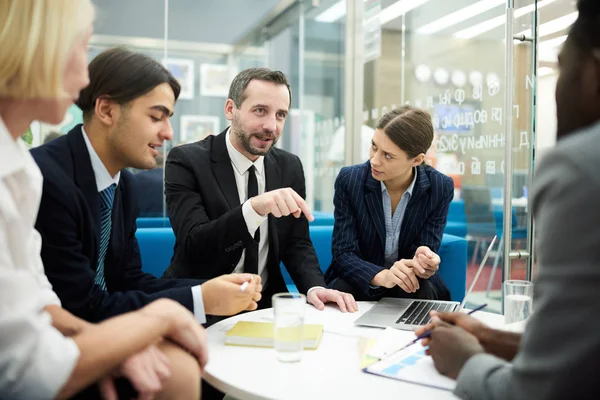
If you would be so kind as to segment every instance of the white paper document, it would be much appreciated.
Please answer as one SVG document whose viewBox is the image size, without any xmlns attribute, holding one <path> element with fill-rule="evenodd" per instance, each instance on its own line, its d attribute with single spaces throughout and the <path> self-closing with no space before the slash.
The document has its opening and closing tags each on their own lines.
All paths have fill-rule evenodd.
<svg viewBox="0 0 600 400">
<path fill-rule="evenodd" d="M 457 386 L 455 380 L 446 377 L 438 373 L 430 356 L 425 355 L 425 349 L 418 343 L 400 352 L 375 363 L 364 369 L 364 371 L 373 374 L 395 379 L 451 391 Z"/>
<path fill-rule="evenodd" d="M 415 339 L 416 337 L 413 331 L 404 331 L 388 327 L 380 333 L 374 345 L 369 350 L 367 355 L 375 358 L 382 359 L 392 354 Z"/>
</svg>

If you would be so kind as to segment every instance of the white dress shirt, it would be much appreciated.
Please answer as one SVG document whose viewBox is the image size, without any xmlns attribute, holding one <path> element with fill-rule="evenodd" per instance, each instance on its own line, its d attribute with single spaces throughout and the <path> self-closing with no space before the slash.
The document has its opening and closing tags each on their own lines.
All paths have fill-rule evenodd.
<svg viewBox="0 0 600 400">
<path fill-rule="evenodd" d="M 120 170 L 113 178 L 110 174 L 96 152 L 91 143 L 83 126 L 81 127 L 82 133 L 90 158 L 96 181 L 97 189 L 99 193 L 113 184 L 118 185 L 120 177 Z M 195 319 L 201 324 L 206 323 L 206 318 L 202 295 L 202 290 L 200 285 L 191 287 L 193 299 Z"/>
<path fill-rule="evenodd" d="M 263 287 L 266 287 L 266 283 L 268 278 L 268 272 L 266 267 L 269 251 L 268 228 L 268 223 L 263 223 L 267 220 L 267 216 L 262 216 L 255 211 L 247 197 L 248 177 L 249 179 L 248 169 L 254 164 L 259 196 L 264 193 L 266 182 L 264 164 L 264 157 L 260 156 L 255 162 L 251 161 L 237 150 L 231 142 L 229 129 L 225 138 L 228 154 L 232 164 L 240 201 L 242 205 L 242 211 L 250 236 L 254 237 L 256 230 L 260 228 L 260 237 L 258 257 L 258 273 L 261 277 Z M 243 250 L 242 255 L 234 271 L 236 273 L 240 273 L 244 272 L 245 250 Z"/>
<path fill-rule="evenodd" d="M 266 178 L 264 164 L 264 157 L 260 156 L 255 162 L 250 161 L 247 157 L 238 151 L 231 142 L 230 133 L 231 129 L 228 129 L 225 139 L 227 151 L 232 164 L 240 201 L 242 205 L 242 212 L 249 234 L 253 237 L 257 229 L 260 229 L 259 255 L 258 258 L 258 272 L 261 277 L 263 289 L 267 287 L 268 272 L 266 267 L 269 251 L 268 229 L 267 216 L 262 216 L 255 211 L 247 197 L 248 178 L 249 178 L 248 170 L 253 164 L 256 169 L 256 174 L 259 196 L 265 192 L 266 182 Z M 237 265 L 234 270 L 235 274 L 244 272 L 245 249 L 243 250 L 242 255 Z M 322 287 L 316 286 L 308 290 L 307 295 L 313 290 Z"/>
<path fill-rule="evenodd" d="M 52 326 L 50 315 L 42 310 L 47 305 L 61 305 L 45 274 L 40 254 L 41 237 L 34 227 L 41 199 L 43 179 L 40 170 L 20 139 L 14 140 L 0 118 L 0 393 L 0 397 L 10 399 L 53 399 L 69 378 L 79 358 L 79 349 L 73 340 L 64 336 Z"/>
</svg>

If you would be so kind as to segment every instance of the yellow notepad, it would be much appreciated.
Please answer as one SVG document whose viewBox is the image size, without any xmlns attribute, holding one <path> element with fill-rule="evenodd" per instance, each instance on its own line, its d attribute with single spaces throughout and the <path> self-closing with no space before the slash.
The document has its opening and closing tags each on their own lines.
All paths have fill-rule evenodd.
<svg viewBox="0 0 600 400">
<path fill-rule="evenodd" d="M 273 323 L 265 322 L 238 321 L 234 327 L 225 334 L 225 345 L 234 345 L 260 347 L 274 347 L 274 327 Z M 318 346 L 323 333 L 323 326 L 314 324 L 304 324 L 303 335 L 304 349 L 316 349 Z"/>
<path fill-rule="evenodd" d="M 359 348 L 361 356 L 360 367 L 361 370 L 379 361 L 379 359 L 370 355 L 369 356 L 369 351 L 376 343 L 377 339 L 369 338 L 361 338 L 359 341 Z"/>
</svg>

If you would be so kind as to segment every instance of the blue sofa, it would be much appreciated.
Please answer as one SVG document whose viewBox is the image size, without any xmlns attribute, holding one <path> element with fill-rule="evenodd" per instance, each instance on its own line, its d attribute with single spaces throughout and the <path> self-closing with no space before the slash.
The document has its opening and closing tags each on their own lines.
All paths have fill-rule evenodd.
<svg viewBox="0 0 600 400">
<path fill-rule="evenodd" d="M 171 227 L 170 219 L 167 217 L 139 217 L 136 221 L 137 228 L 152 228 Z"/>
<path fill-rule="evenodd" d="M 175 237 L 171 227 L 151 227 L 149 228 L 137 228 L 136 235 L 140 250 L 143 268 L 144 271 L 160 277 L 171 262 L 175 241 Z M 325 264 L 321 262 L 323 273 L 330 265 L 331 253 L 332 226 L 318 225 L 310 227 L 310 233 L 312 241 L 322 245 L 315 247 L 319 260 L 330 260 Z M 282 268 L 286 282 L 290 283 L 294 290 L 296 290 L 288 273 Z"/>
<path fill-rule="evenodd" d="M 152 228 L 145 228 L 137 229 L 136 236 L 140 249 L 143 271 L 151 274 L 157 277 L 161 277 L 165 270 L 170 264 L 173 252 L 175 241 L 175 236 L 171 227 L 161 228 L 157 226 Z"/>
<path fill-rule="evenodd" d="M 171 227 L 167 227 L 138 228 L 136 233 L 141 255 L 143 270 L 156 276 L 160 277 L 171 262 L 175 241 L 175 237 Z M 319 260 L 328 260 L 327 263 L 320 262 L 324 273 L 328 269 L 331 259 L 331 250 L 332 226 L 319 225 L 310 227 L 310 235 L 314 243 L 318 243 L 319 246 L 315 245 L 315 249 Z M 296 290 L 289 275 L 286 270 L 282 266 L 282 271 L 287 282 Z"/>
<path fill-rule="evenodd" d="M 171 227 L 170 219 L 167 217 L 139 217 L 136 222 L 137 224 L 137 228 L 154 228 Z M 334 214 L 316 211 L 313 214 L 315 218 L 314 221 L 309 224 L 312 226 L 318 226 L 329 225 L 333 226 L 334 222 Z"/>
<path fill-rule="evenodd" d="M 308 224 L 311 226 L 333 226 L 334 224 L 334 217 L 333 213 L 329 213 L 317 211 L 313 211 L 314 220 Z"/>
<path fill-rule="evenodd" d="M 446 226 L 443 232 L 452 235 L 462 237 L 466 237 L 467 233 L 466 219 L 464 201 L 460 200 L 458 201 L 453 201 L 450 203 Z"/>
<path fill-rule="evenodd" d="M 439 252 L 440 257 L 442 261 L 439 272 L 450 290 L 452 300 L 461 302 L 464 297 L 466 292 L 467 245 L 467 241 L 463 238 L 451 235 L 444 234 Z M 332 259 L 331 246 L 333 226 L 316 226 L 310 228 L 310 234 L 323 274 L 329 268 Z M 297 288 L 282 264 L 282 273 L 289 291 L 297 292 Z"/>
<path fill-rule="evenodd" d="M 467 233 L 467 226 L 464 200 L 453 200 L 450 204 L 446 228 L 445 226 L 444 233 L 462 237 L 466 237 Z M 486 223 L 469 224 L 469 232 L 479 233 L 490 236 L 496 235 L 500 238 L 503 232 L 503 219 L 504 215 L 502 206 L 493 206 L 492 210 L 494 215 L 495 225 L 491 225 Z M 518 226 L 516 209 L 513 206 L 512 213 L 512 235 L 513 239 L 524 239 L 526 236 L 526 228 Z"/>
<path fill-rule="evenodd" d="M 143 270 L 160 278 L 171 261 L 175 239 L 172 229 L 168 228 L 142 228 L 137 230 L 136 235 L 140 248 Z M 467 241 L 463 238 L 444 234 L 439 254 L 442 261 L 439 272 L 449 288 L 453 300 L 462 301 L 466 291 Z M 331 246 L 333 225 L 311 225 L 309 231 L 323 273 L 330 266 L 332 257 Z M 282 264 L 282 272 L 289 291 L 298 291 L 290 277 Z"/>
</svg>

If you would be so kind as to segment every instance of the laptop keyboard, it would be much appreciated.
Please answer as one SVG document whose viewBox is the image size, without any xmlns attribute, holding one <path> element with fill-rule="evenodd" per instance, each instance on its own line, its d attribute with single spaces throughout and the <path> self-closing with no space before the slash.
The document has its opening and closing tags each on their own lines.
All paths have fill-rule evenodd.
<svg viewBox="0 0 600 400">
<path fill-rule="evenodd" d="M 396 322 L 409 325 L 424 325 L 430 322 L 431 319 L 429 315 L 430 311 L 437 311 L 439 312 L 452 311 L 455 305 L 455 304 L 444 302 L 420 301 L 413 301 L 411 304 Z"/>
</svg>

